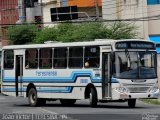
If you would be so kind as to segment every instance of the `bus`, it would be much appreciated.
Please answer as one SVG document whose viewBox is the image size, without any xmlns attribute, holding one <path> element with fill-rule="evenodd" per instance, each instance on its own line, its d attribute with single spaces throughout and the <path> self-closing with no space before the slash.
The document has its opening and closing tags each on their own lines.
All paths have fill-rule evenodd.
<svg viewBox="0 0 160 120">
<path fill-rule="evenodd" d="M 156 46 L 153 42 L 145 40 L 137 40 L 133 39 L 123 40 L 105 40 L 99 40 L 83 42 L 56 43 L 44 44 L 18 45 L 14 45 L 4 46 L 2 50 L 2 93 L 6 95 L 15 96 L 27 97 L 29 102 L 30 106 L 37 106 L 46 104 L 46 101 L 53 100 L 60 100 L 61 104 L 66 105 L 74 105 L 77 100 L 88 99 L 91 107 L 96 107 L 98 102 L 128 102 L 128 107 L 132 108 L 136 106 L 136 99 L 141 98 L 157 98 L 159 94 L 159 90 L 157 84 L 157 59 Z"/>
</svg>

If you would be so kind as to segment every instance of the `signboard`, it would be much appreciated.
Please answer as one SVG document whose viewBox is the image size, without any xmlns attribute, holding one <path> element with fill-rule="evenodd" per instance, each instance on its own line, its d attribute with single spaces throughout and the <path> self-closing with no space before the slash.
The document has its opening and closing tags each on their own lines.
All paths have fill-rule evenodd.
<svg viewBox="0 0 160 120">
<path fill-rule="evenodd" d="M 148 41 L 144 42 L 146 41 L 121 41 L 123 42 L 118 42 L 115 44 L 115 48 L 118 49 L 156 49 L 156 48 L 155 44 L 151 42 L 146 42 Z"/>
<path fill-rule="evenodd" d="M 51 19 L 52 23 L 54 21 L 64 21 L 69 20 L 78 19 L 78 11 L 77 6 L 67 6 L 69 7 L 64 7 L 52 8 L 50 9 L 51 15 Z"/>
</svg>

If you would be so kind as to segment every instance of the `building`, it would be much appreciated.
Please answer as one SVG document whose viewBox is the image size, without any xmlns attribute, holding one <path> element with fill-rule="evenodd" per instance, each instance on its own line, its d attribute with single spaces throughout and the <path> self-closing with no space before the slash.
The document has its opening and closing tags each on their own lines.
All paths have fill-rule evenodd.
<svg viewBox="0 0 160 120">
<path fill-rule="evenodd" d="M 40 0 L 37 2 L 42 2 L 43 8 L 43 21 L 45 24 L 47 26 L 52 24 L 46 24 L 47 23 L 51 23 L 53 22 L 51 18 L 51 13 L 50 9 L 53 8 L 59 8 L 57 9 L 61 8 L 63 9 L 64 7 L 75 6 L 77 7 L 78 18 L 81 19 L 92 19 L 92 18 L 94 19 L 98 17 L 102 17 L 102 0 L 88 0 L 90 1 L 84 0 Z"/>
<path fill-rule="evenodd" d="M 18 19 L 18 11 L 17 7 L 18 3 L 18 0 L 0 0 L 0 41 L 2 46 L 7 45 L 8 43 L 7 37 L 6 34 L 6 30 L 8 26 L 16 23 Z"/>
<path fill-rule="evenodd" d="M 148 39 L 148 21 L 144 21 L 141 19 L 148 17 L 147 10 L 147 1 L 145 0 L 103 0 L 102 5 L 102 13 L 103 20 L 120 20 L 124 21 L 123 20 L 128 23 L 135 24 L 138 28 L 137 32 L 139 33 L 139 36 L 137 37 L 141 38 Z"/>
<path fill-rule="evenodd" d="M 82 18 L 87 19 L 89 15 L 90 19 L 92 19 L 102 17 L 102 0 L 68 0 L 68 6 L 77 6 L 78 8 L 79 16 L 78 16 L 80 20 Z"/>
<path fill-rule="evenodd" d="M 38 3 L 42 5 L 41 14 L 42 12 L 42 20 L 44 24 L 44 26 L 52 26 L 51 21 L 52 23 L 51 18 L 51 14 L 50 9 L 53 8 L 60 7 L 61 4 L 60 0 L 38 0 Z"/>
<path fill-rule="evenodd" d="M 42 15 L 43 17 L 42 10 L 43 10 L 42 1 L 34 0 L 24 0 L 24 5 L 23 3 L 19 5 L 21 6 L 25 5 L 25 9 L 23 14 L 23 11 L 19 12 L 20 17 L 21 16 L 25 16 L 24 17 L 27 23 L 41 23 L 42 21 Z"/>
<path fill-rule="evenodd" d="M 156 43 L 159 42 L 160 44 L 160 30 L 159 32 L 160 21 L 159 16 L 160 18 L 160 0 L 103 0 L 102 5 L 102 18 L 105 20 L 124 20 L 129 23 L 135 24 L 138 28 L 139 38 L 148 39 L 149 39 L 156 42 Z M 160 52 L 159 50 L 158 52 Z"/>
<path fill-rule="evenodd" d="M 155 20 L 149 21 L 148 28 L 149 26 L 148 32 L 149 30 L 149 39 L 157 43 L 160 43 L 160 29 L 159 31 L 160 21 L 159 17 L 160 15 L 160 0 L 148 0 L 147 5 L 148 3 L 148 16 L 158 16 L 153 19 Z M 160 49 L 157 49 L 158 53 L 160 53 Z"/>
</svg>

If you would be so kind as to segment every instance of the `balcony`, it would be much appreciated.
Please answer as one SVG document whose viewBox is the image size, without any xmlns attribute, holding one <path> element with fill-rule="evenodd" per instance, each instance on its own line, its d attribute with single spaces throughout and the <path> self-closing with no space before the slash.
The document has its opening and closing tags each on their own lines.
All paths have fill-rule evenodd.
<svg viewBox="0 0 160 120">
<path fill-rule="evenodd" d="M 42 1 L 43 6 L 44 5 L 48 5 L 57 3 L 59 0 L 39 0 L 40 3 Z"/>
</svg>

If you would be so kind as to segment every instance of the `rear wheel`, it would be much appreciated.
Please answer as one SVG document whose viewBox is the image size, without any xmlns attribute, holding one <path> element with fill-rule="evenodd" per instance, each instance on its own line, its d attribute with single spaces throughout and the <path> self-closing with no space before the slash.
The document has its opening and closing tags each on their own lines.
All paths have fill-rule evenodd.
<svg viewBox="0 0 160 120">
<path fill-rule="evenodd" d="M 128 105 L 130 108 L 134 108 L 136 104 L 136 99 L 129 99 L 128 101 Z"/>
<path fill-rule="evenodd" d="M 61 104 L 65 106 L 71 106 L 75 104 L 76 100 L 77 99 L 60 99 Z"/>
<path fill-rule="evenodd" d="M 92 88 L 91 87 L 90 94 L 90 99 L 89 97 L 90 101 L 90 106 L 92 107 L 96 107 L 97 105 L 97 101 L 98 103 L 97 97 L 96 90 Z"/>
</svg>

